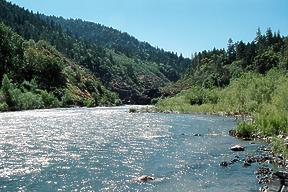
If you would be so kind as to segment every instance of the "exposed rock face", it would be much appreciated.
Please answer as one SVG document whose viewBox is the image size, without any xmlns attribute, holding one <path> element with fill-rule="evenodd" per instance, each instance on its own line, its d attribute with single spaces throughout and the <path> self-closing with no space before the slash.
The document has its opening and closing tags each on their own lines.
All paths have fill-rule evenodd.
<svg viewBox="0 0 288 192">
<path fill-rule="evenodd" d="M 152 99 L 155 98 L 160 97 L 161 95 L 160 90 L 157 88 L 148 88 L 142 91 L 137 90 L 137 89 L 130 86 L 124 83 L 116 83 L 112 85 L 112 90 L 118 93 L 120 98 L 124 104 L 134 104 L 145 105 L 150 104 Z"/>
</svg>

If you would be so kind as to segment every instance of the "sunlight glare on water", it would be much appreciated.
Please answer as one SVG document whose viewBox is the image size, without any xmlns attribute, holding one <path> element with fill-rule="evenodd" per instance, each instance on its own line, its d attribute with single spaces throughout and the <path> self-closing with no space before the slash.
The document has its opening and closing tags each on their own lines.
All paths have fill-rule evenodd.
<svg viewBox="0 0 288 192">
<path fill-rule="evenodd" d="M 138 191 L 231 191 L 231 185 L 234 191 L 254 191 L 258 187 L 252 170 L 235 166 L 225 170 L 219 166 L 219 162 L 226 159 L 232 158 L 235 154 L 229 150 L 230 145 L 243 142 L 227 135 L 228 130 L 235 125 L 234 119 L 212 116 L 145 113 L 128 113 L 128 106 L 112 108 L 91 108 L 53 109 L 0 113 L 0 191 Z M 155 181 L 144 183 L 139 183 L 134 179 L 142 175 L 151 175 L 155 177 Z M 194 136 L 195 133 L 202 135 L 198 137 Z"/>
</svg>

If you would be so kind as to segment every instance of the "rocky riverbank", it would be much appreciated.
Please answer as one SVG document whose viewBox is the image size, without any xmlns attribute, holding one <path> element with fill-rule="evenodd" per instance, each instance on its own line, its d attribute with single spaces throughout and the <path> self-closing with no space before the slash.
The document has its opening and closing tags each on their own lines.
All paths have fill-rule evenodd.
<svg viewBox="0 0 288 192">
<path fill-rule="evenodd" d="M 234 130 L 229 131 L 229 135 L 242 139 L 247 140 L 251 140 L 250 144 L 253 145 L 256 140 L 261 140 L 267 142 L 267 146 L 257 149 L 258 155 L 247 155 L 241 159 L 237 154 L 235 158 L 229 161 L 220 162 L 220 166 L 225 167 L 231 166 L 236 163 L 241 163 L 243 168 L 246 168 L 256 164 L 255 176 L 261 186 L 258 191 L 273 192 L 288 192 L 288 162 L 285 158 L 283 154 L 275 153 L 273 152 L 271 144 L 272 140 L 272 137 L 263 137 L 259 136 L 247 137 L 239 137 Z M 282 134 L 277 137 L 286 141 L 288 137 L 283 136 Z M 244 147 L 239 146 L 244 152 Z M 231 150 L 235 148 L 234 145 Z"/>
</svg>

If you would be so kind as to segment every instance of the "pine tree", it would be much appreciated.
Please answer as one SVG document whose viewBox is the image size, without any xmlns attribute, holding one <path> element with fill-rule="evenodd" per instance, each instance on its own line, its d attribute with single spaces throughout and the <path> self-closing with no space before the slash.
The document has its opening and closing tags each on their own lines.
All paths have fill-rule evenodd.
<svg viewBox="0 0 288 192">
<path fill-rule="evenodd" d="M 236 59 L 236 55 L 235 44 L 234 44 L 232 39 L 230 37 L 228 40 L 227 56 L 227 63 L 231 63 Z"/>
</svg>

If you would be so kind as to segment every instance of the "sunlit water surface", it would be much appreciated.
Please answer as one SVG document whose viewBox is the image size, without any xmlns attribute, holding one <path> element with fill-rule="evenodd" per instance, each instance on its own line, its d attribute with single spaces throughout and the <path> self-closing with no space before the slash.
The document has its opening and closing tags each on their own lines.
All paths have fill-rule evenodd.
<svg viewBox="0 0 288 192">
<path fill-rule="evenodd" d="M 191 191 L 195 192 L 202 191 L 224 192 L 237 191 L 254 191 L 259 188 L 254 173 L 255 167 L 243 168 L 240 163 L 227 168 L 220 167 L 219 163 L 224 160 L 231 160 L 236 154 L 243 158 L 245 154 L 253 153 L 257 145 L 250 145 L 246 142 L 228 136 L 228 130 L 235 126 L 235 121 L 231 118 L 213 116 L 145 113 L 137 114 L 128 113 L 128 106 L 113 108 L 96 108 L 88 109 L 84 108 L 40 110 L 0 113 L 0 191 L 118 191 L 160 191 L 171 192 L 179 191 L 184 192 Z M 145 183 L 136 182 L 135 178 L 144 174 L 154 176 L 156 180 Z M 235 153 L 229 150 L 230 146 L 238 143 L 247 147 L 247 151 Z M 199 133 L 203 136 L 193 136 Z"/>
</svg>

